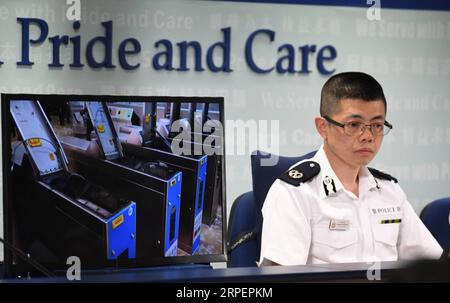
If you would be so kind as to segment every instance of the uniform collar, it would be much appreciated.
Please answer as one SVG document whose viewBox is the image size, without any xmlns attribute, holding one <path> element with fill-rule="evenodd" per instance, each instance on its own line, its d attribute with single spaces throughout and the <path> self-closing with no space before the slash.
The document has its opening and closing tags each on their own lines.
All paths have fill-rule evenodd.
<svg viewBox="0 0 450 303">
<path fill-rule="evenodd" d="M 361 167 L 361 168 L 359 172 L 359 193 L 360 197 L 367 192 L 372 190 L 376 188 L 376 189 L 380 189 L 381 186 L 379 182 L 377 181 L 369 170 L 367 166 Z"/>
<path fill-rule="evenodd" d="M 317 179 L 319 183 L 320 190 L 319 190 L 321 198 L 323 199 L 329 196 L 333 196 L 340 192 L 344 190 L 344 187 L 332 168 L 327 157 L 325 153 L 322 145 L 315 155 L 312 160 L 317 162 L 320 166 L 321 170 L 319 174 Z M 374 188 L 379 188 L 379 184 L 375 179 L 366 166 L 360 168 L 359 175 L 359 195 L 360 197 L 370 190 Z"/>
</svg>

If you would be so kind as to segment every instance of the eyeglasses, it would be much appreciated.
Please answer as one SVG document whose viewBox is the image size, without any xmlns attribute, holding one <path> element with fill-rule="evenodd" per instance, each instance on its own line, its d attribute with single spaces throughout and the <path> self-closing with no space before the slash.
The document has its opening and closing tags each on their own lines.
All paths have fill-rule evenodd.
<svg viewBox="0 0 450 303">
<path fill-rule="evenodd" d="M 344 123 L 340 123 L 332 119 L 328 116 L 322 117 L 331 124 L 344 128 L 344 133 L 350 136 L 360 135 L 364 133 L 365 130 L 368 126 L 373 136 L 384 136 L 388 134 L 393 127 L 394 126 L 387 121 L 381 122 L 376 122 L 369 124 L 365 124 L 361 122 L 357 121 L 352 121 Z"/>
</svg>

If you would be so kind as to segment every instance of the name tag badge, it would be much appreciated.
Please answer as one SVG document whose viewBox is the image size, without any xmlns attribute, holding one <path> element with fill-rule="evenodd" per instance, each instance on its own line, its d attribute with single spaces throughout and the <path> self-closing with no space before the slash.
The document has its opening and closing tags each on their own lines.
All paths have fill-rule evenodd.
<svg viewBox="0 0 450 303">
<path fill-rule="evenodd" d="M 350 225 L 350 221 L 348 220 L 343 220 L 331 219 L 329 225 L 329 229 L 332 230 L 341 231 L 345 231 L 349 229 Z"/>
<path fill-rule="evenodd" d="M 388 216 L 392 215 L 397 216 L 401 214 L 402 212 L 402 210 L 400 206 L 395 206 L 393 207 L 387 207 L 371 208 L 371 214 L 373 215 L 380 216 L 384 216 L 388 215 Z"/>
</svg>

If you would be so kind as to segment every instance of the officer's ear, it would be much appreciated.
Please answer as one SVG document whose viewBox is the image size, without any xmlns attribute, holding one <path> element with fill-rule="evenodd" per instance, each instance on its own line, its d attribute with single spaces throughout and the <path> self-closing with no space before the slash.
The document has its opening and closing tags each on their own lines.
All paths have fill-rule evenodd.
<svg viewBox="0 0 450 303">
<path fill-rule="evenodd" d="M 317 117 L 316 116 L 315 121 L 316 128 L 319 134 L 324 140 L 327 139 L 328 133 L 328 122 L 322 117 Z"/>
</svg>

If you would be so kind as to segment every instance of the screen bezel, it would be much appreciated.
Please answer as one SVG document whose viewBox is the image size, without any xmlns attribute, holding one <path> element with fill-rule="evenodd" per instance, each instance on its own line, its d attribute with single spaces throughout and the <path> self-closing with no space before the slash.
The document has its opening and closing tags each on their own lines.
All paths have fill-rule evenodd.
<svg viewBox="0 0 450 303">
<path fill-rule="evenodd" d="M 2 184 L 3 198 L 3 216 L 4 240 L 8 243 L 13 243 L 12 238 L 12 228 L 10 214 L 10 204 L 12 200 L 12 187 L 11 172 L 8 165 L 11 157 L 11 152 L 10 135 L 13 122 L 10 113 L 10 100 L 40 100 L 53 102 L 76 101 L 97 101 L 114 102 L 120 101 L 141 102 L 160 102 L 183 103 L 219 103 L 219 117 L 223 127 L 222 138 L 222 156 L 221 167 L 222 189 L 221 193 L 222 197 L 222 253 L 218 254 L 163 257 L 158 257 L 153 259 L 145 264 L 133 264 L 119 269 L 129 270 L 135 268 L 189 264 L 207 264 L 213 262 L 227 262 L 227 242 L 228 236 L 227 232 L 226 189 L 225 129 L 224 108 L 224 97 L 178 96 L 142 96 L 120 95 L 85 95 L 63 94 L 1 94 L 2 138 L 7 139 L 2 141 L 3 180 Z M 4 268 L 6 276 L 14 276 L 17 270 L 13 262 L 13 253 L 4 246 Z"/>
</svg>

